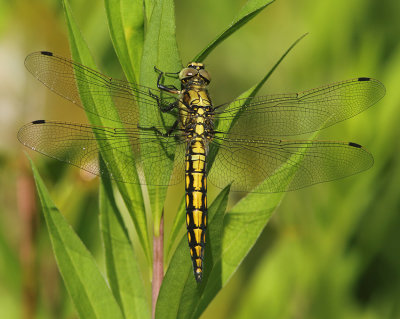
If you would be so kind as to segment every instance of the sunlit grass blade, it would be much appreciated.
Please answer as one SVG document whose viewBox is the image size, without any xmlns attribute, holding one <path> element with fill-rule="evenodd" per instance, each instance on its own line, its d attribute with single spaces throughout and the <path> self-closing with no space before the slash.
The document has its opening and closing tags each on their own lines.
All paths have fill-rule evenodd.
<svg viewBox="0 0 400 319">
<path fill-rule="evenodd" d="M 105 254 L 106 267 L 108 280 L 115 298 L 119 304 L 126 319 L 141 318 L 150 318 L 150 313 L 143 282 L 141 276 L 137 258 L 136 256 L 121 214 L 115 202 L 114 196 L 110 179 L 102 178 L 99 195 L 100 201 L 100 223 Z M 105 164 L 101 162 L 103 170 L 106 170 Z"/>
<path fill-rule="evenodd" d="M 113 319 L 124 318 L 119 307 L 110 290 L 93 257 L 53 203 L 47 190 L 37 170 L 32 161 L 31 162 L 34 178 L 53 249 L 59 270 L 63 278 L 66 287 L 80 317 L 80 318 Z"/>
<path fill-rule="evenodd" d="M 259 13 L 267 6 L 275 0 L 249 0 L 242 8 L 237 16 L 233 21 L 230 26 L 226 29 L 212 41 L 199 53 L 191 60 L 193 61 L 200 62 L 204 61 L 207 56 L 223 41 L 239 29 L 253 18 Z"/>
<path fill-rule="evenodd" d="M 154 70 L 155 66 L 163 71 L 170 72 L 178 72 L 181 68 L 181 64 L 176 42 L 175 33 L 175 24 L 174 3 L 172 0 L 156 1 L 151 17 L 146 34 L 142 60 L 140 81 L 142 85 L 150 87 L 155 87 L 158 75 Z M 150 201 L 153 215 L 155 235 L 157 236 L 159 232 L 159 227 L 165 199 L 167 187 L 158 187 L 148 186 Z M 172 173 L 172 163 L 161 168 L 162 172 L 161 175 L 168 176 Z M 166 131 L 172 126 L 175 120 L 173 116 L 163 116 L 166 122 Z M 149 117 L 147 105 L 140 105 L 140 115 L 145 114 L 147 119 Z M 142 140 L 141 147 L 142 153 L 150 152 L 148 143 Z M 145 175 L 151 171 L 151 167 L 148 168 L 145 161 L 144 166 Z M 160 158 L 167 156 L 164 154 L 160 154 Z M 172 83 L 167 83 L 178 85 L 179 82 Z M 168 77 L 168 81 L 173 80 Z"/>
<path fill-rule="evenodd" d="M 146 218 L 141 188 L 139 184 L 129 184 L 118 182 L 117 183 L 118 188 L 123 198 L 133 220 L 140 241 L 149 260 L 151 258 L 149 241 Z M 73 17 L 69 5 L 68 1 L 64 1 L 64 10 L 69 33 L 69 39 L 72 57 L 72 59 L 96 70 L 96 66 L 87 46 Z M 123 129 L 122 123 L 119 127 L 117 122 L 112 122 L 94 115 L 89 112 L 86 112 L 89 120 L 92 124 L 111 127 L 116 127 Z M 96 110 L 96 96 L 90 96 L 86 94 L 82 101 L 83 105 L 95 105 L 91 108 Z M 108 167 L 111 173 L 115 176 L 119 176 L 120 167 Z M 83 83 L 77 83 L 79 89 L 90 91 Z M 109 99 L 111 113 L 113 107 L 113 103 L 111 97 Z M 108 160 L 107 154 L 103 154 L 106 163 Z M 119 160 L 120 165 L 124 164 L 122 160 Z M 126 156 L 134 156 L 131 154 L 126 154 Z M 103 141 L 102 143 L 107 143 L 107 141 Z M 127 141 L 125 145 L 129 145 Z M 131 170 L 135 170 L 134 166 Z"/>
<path fill-rule="evenodd" d="M 142 52 L 144 41 L 144 16 L 143 1 L 139 1 L 119 0 L 115 1 L 109 0 L 105 0 L 105 5 L 111 38 L 120 63 L 128 80 L 135 83 L 139 83 L 139 78 Z"/>
<path fill-rule="evenodd" d="M 186 234 L 181 240 L 172 258 L 161 288 L 157 304 L 156 315 L 157 318 L 190 318 L 194 307 L 198 301 L 207 282 L 209 274 L 212 270 L 214 261 L 219 259 L 222 228 L 222 220 L 226 209 L 230 187 L 228 186 L 222 190 L 210 206 L 208 210 L 208 225 L 205 252 L 205 260 L 203 281 L 199 286 L 196 282 L 193 273 Z"/>
</svg>

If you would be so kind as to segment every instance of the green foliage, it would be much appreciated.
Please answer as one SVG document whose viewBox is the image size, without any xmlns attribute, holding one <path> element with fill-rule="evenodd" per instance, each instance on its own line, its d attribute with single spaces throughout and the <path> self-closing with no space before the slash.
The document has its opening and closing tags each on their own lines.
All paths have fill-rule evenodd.
<svg viewBox="0 0 400 319">
<path fill-rule="evenodd" d="M 221 191 L 209 208 L 210 217 L 205 260 L 205 278 L 198 286 L 193 277 L 186 236 L 180 238 L 184 217 L 184 202 L 180 206 L 171 233 L 169 247 L 180 239 L 170 261 L 157 303 L 157 318 L 199 318 L 218 293 L 224 296 L 227 310 L 218 317 L 243 318 L 291 318 L 299 316 L 315 318 L 396 318 L 400 312 L 397 301 L 400 296 L 397 277 L 391 267 L 400 269 L 400 261 L 396 252 L 399 198 L 398 185 L 400 171 L 395 151 L 398 147 L 398 103 L 400 96 L 397 89 L 400 60 L 399 50 L 387 54 L 385 50 L 396 46 L 395 40 L 386 42 L 375 34 L 386 18 L 375 17 L 376 21 L 360 35 L 361 26 L 353 27 L 353 18 L 354 10 L 366 10 L 373 4 L 345 3 L 334 6 L 339 12 L 347 12 L 350 17 L 324 38 L 318 38 L 320 29 L 328 30 L 327 19 L 333 9 L 321 4 L 307 8 L 309 20 L 318 20 L 318 31 L 312 30 L 317 43 L 314 48 L 308 41 L 312 58 L 288 67 L 290 76 L 282 70 L 285 85 L 299 89 L 325 81 L 348 76 L 337 72 L 334 66 L 351 56 L 356 57 L 349 63 L 358 71 L 364 63 L 366 75 L 376 75 L 387 85 L 389 94 L 385 99 L 385 110 L 372 110 L 363 119 L 352 122 L 352 128 L 340 129 L 362 139 L 376 156 L 375 167 L 348 187 L 341 182 L 290 195 L 290 201 L 283 203 L 281 218 L 266 233 L 262 231 L 281 201 L 283 194 L 262 195 L 250 194 L 226 211 L 229 187 Z M 100 187 L 100 217 L 107 281 L 103 278 L 94 259 L 54 206 L 35 168 L 33 168 L 46 222 L 59 268 L 68 291 L 81 318 L 149 318 L 150 314 L 146 288 L 138 265 L 139 253 L 133 246 L 109 181 L 103 181 Z M 178 71 L 182 65 L 175 41 L 174 7 L 172 1 L 105 1 L 111 40 L 126 78 L 154 88 L 156 80 L 154 65 L 165 71 Z M 151 255 L 149 229 L 141 187 L 134 184 L 115 183 L 132 218 L 141 247 L 150 265 Z M 220 44 L 269 5 L 273 1 L 248 1 L 231 24 L 202 50 L 194 59 L 201 62 Z M 97 68 L 66 1 L 65 12 L 73 60 L 93 68 Z M 167 190 L 150 187 L 153 232 L 157 234 Z M 276 39 L 267 41 L 271 46 L 281 48 L 288 45 L 279 41 L 284 33 L 278 26 L 282 15 L 270 18 L 276 25 Z M 240 97 L 255 94 L 291 49 L 291 47 L 257 85 L 244 93 Z M 264 256 L 265 244 L 260 241 L 248 262 L 244 259 L 260 236 L 268 236 L 269 254 Z M 89 121 L 97 125 L 109 125 L 106 120 L 87 114 Z M 228 290 L 222 290 L 242 264 L 242 270 L 255 274 L 251 276 L 239 270 Z M 245 84 L 254 79 L 253 75 L 242 74 Z M 259 45 L 262 56 L 272 48 Z M 97 101 L 88 98 L 84 105 Z M 298 26 L 294 20 L 286 24 Z M 375 277 L 380 286 L 369 279 Z M 170 168 L 166 168 L 165 174 L 171 174 Z M 387 280 L 379 282 L 378 276 Z"/>
<path fill-rule="evenodd" d="M 167 272 L 163 281 L 157 303 L 156 318 L 192 318 L 195 314 L 193 310 L 197 308 L 201 297 L 205 294 L 205 288 L 211 268 L 214 268 L 216 261 L 221 255 L 220 247 L 222 226 L 222 221 L 227 204 L 230 186 L 224 188 L 210 206 L 208 212 L 208 217 L 209 225 L 205 241 L 209 243 L 206 248 L 205 257 L 207 261 L 207 267 L 205 267 L 205 275 L 202 282 L 199 286 L 193 278 L 193 272 L 190 257 L 187 251 L 187 240 L 186 235 L 182 238 L 172 258 Z"/>
<path fill-rule="evenodd" d="M 172 258 L 161 289 L 157 305 L 157 318 L 198 318 L 237 268 L 256 240 L 282 196 L 272 196 L 276 199 L 267 207 L 257 209 L 264 216 L 261 220 L 257 214 L 244 214 L 239 218 L 235 210 L 224 218 L 230 187 L 226 187 L 218 196 L 209 209 L 209 227 L 207 238 L 205 277 L 200 287 L 194 280 L 185 236 L 180 242 Z M 164 70 L 179 70 L 181 65 L 175 40 L 174 11 L 173 1 L 157 2 L 154 6 L 145 37 L 143 37 L 144 21 L 140 6 L 133 6 L 131 14 L 123 14 L 128 5 L 123 1 L 114 3 L 106 1 L 107 14 L 113 44 L 126 75 L 133 82 L 137 82 L 139 77 L 141 84 L 151 87 L 156 81 L 156 73 L 152 70 L 155 65 Z M 125 318 L 144 318 L 149 316 L 138 267 L 128 233 L 114 199 L 112 188 L 108 181 L 104 181 L 100 189 L 101 226 L 105 250 L 107 274 L 112 291 Z M 140 186 L 117 183 L 118 188 L 129 210 L 144 251 L 149 256 L 147 226 Z M 68 2 L 64 1 L 64 5 L 73 59 L 92 68 L 96 68 L 87 46 L 73 18 Z M 225 31 L 200 55 L 204 58 L 220 43 L 270 3 L 250 1 L 242 10 L 229 28 Z M 148 186 L 153 216 L 154 232 L 157 236 L 167 188 Z M 93 125 L 107 125 L 107 121 L 88 113 L 87 116 Z M 175 223 L 171 239 L 175 240 L 184 218 Z M 84 105 L 96 105 L 96 96 L 89 96 L 82 101 Z M 73 274 L 64 271 L 63 276 L 69 288 L 69 281 L 74 282 Z M 250 221 L 254 222 L 254 217 L 261 223 L 254 223 L 245 233 L 239 231 Z M 245 94 L 254 95 L 266 79 Z M 85 289 L 95 293 L 100 287 L 87 285 Z M 78 83 L 79 90 L 89 91 L 85 83 Z M 82 317 L 87 317 L 81 305 L 76 305 Z M 165 174 L 170 174 L 173 167 L 165 167 Z M 118 167 L 108 167 L 115 176 Z M 62 251 L 55 251 L 56 256 L 66 254 Z M 254 233 L 253 239 L 246 238 L 249 233 Z M 144 105 L 139 112 L 147 112 Z M 75 295 L 78 288 L 70 291 Z M 121 163 L 122 159 L 112 161 Z M 73 301 L 79 303 L 79 297 Z M 108 168 L 103 164 L 103 171 Z M 109 105 L 113 105 L 110 97 Z M 99 141 L 100 145 L 107 141 Z M 59 267 L 69 267 L 63 264 Z M 60 249 L 55 245 L 54 250 Z"/>
<path fill-rule="evenodd" d="M 143 198 L 139 184 L 129 184 L 118 182 L 117 185 L 120 192 L 125 202 L 133 220 L 140 240 L 146 254 L 149 259 L 151 255 L 150 250 L 150 246 L 147 228 L 146 214 L 145 213 Z M 65 16 L 67 22 L 72 58 L 77 62 L 81 63 L 94 69 L 97 69 L 87 46 L 74 20 L 69 6 L 68 1 L 64 1 Z M 116 124 L 94 115 L 87 111 L 87 116 L 90 122 L 95 125 L 108 126 L 116 127 Z M 92 109 L 96 109 L 96 96 L 89 96 L 91 97 L 83 98 L 82 102 L 84 106 L 93 105 Z M 119 176 L 120 167 L 118 165 L 123 165 L 123 157 L 115 161 L 117 165 L 110 168 L 111 172 L 115 176 Z M 80 89 L 85 90 L 84 83 L 77 83 L 79 88 Z M 107 154 L 102 154 L 107 161 L 114 162 L 114 161 L 108 158 Z M 114 105 L 110 96 L 109 101 L 109 106 Z M 122 123 L 118 128 L 124 129 Z M 106 144 L 108 142 L 103 140 L 102 143 Z M 129 157 L 134 155 L 128 154 L 125 155 Z M 113 155 L 118 157 L 118 154 Z M 110 112 L 112 109 L 110 106 Z"/>
<path fill-rule="evenodd" d="M 147 30 L 145 39 L 141 64 L 140 80 L 141 84 L 150 87 L 154 87 L 157 79 L 157 75 L 154 71 L 155 66 L 163 70 L 179 70 L 182 65 L 180 61 L 178 50 L 175 37 L 175 24 L 174 1 L 157 1 L 154 6 Z M 159 234 L 159 227 L 164 205 L 167 187 L 160 187 L 148 186 L 148 189 L 153 216 L 155 236 Z M 172 171 L 172 163 L 170 167 L 162 167 L 162 176 L 169 176 Z M 145 114 L 149 115 L 146 105 L 141 105 L 140 110 L 141 114 Z M 169 117 L 169 121 L 164 117 L 168 127 L 172 126 L 174 120 Z M 141 143 L 142 150 L 145 151 L 150 147 L 147 143 Z M 144 167 L 145 173 L 152 168 Z"/>
<path fill-rule="evenodd" d="M 40 201 L 57 262 L 59 270 L 69 293 L 81 318 L 124 318 L 117 303 L 112 294 L 95 262 L 93 257 L 67 222 L 52 201 L 48 192 L 32 161 L 31 163 L 33 172 Z"/>
<path fill-rule="evenodd" d="M 237 16 L 227 28 L 212 41 L 199 53 L 196 56 L 192 61 L 202 62 L 220 43 L 226 39 L 235 32 L 248 22 L 258 14 L 266 7 L 275 0 L 248 0 L 239 12 Z"/>
<path fill-rule="evenodd" d="M 135 2 L 124 0 L 116 1 L 106 0 L 105 4 L 110 33 L 116 53 L 128 80 L 134 83 L 138 83 L 139 81 L 140 67 L 144 40 L 144 22 L 143 1 L 133 1 Z"/>
<path fill-rule="evenodd" d="M 104 178 L 101 183 L 99 196 L 100 200 L 100 222 L 103 242 L 104 246 L 107 275 L 111 289 L 120 306 L 125 318 L 150 318 L 149 306 L 146 297 L 146 292 L 144 288 L 136 255 L 122 216 L 115 201 L 110 179 Z M 102 163 L 102 169 L 106 171 L 107 169 L 104 163 Z"/>
</svg>

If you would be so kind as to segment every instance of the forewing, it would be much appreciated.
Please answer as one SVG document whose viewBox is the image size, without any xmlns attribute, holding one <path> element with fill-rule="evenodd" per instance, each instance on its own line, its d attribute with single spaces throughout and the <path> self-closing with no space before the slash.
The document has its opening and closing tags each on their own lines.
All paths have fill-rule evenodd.
<svg viewBox="0 0 400 319">
<path fill-rule="evenodd" d="M 89 125 L 40 120 L 30 123 L 22 127 L 18 133 L 18 139 L 26 146 L 36 151 L 61 161 L 78 167 L 96 175 L 103 175 L 99 165 L 98 156 L 99 152 L 111 154 L 108 158 L 107 166 L 117 167 L 115 160 L 120 160 L 120 170 L 113 172 L 112 179 L 123 182 L 147 184 L 164 186 L 179 183 L 184 177 L 184 143 L 173 137 L 168 138 L 160 136 L 154 138 L 154 134 L 134 128 L 130 129 L 119 129 L 93 126 Z M 173 165 L 175 171 L 172 176 L 161 174 L 163 166 Z M 146 148 L 145 152 L 140 150 L 139 138 L 151 147 Z M 144 177 L 143 168 L 145 164 L 150 169 Z"/>
<path fill-rule="evenodd" d="M 42 51 L 33 53 L 27 56 L 25 63 L 27 68 L 37 79 L 54 92 L 83 108 L 80 96 L 81 94 L 83 100 L 87 99 L 91 99 L 92 95 L 96 97 L 96 104 L 85 105 L 85 110 L 104 118 L 136 127 L 139 125 L 146 126 L 150 125 L 159 126 L 164 125 L 155 96 L 160 97 L 160 91 L 125 81 L 111 78 L 80 64 L 49 52 Z M 164 106 L 177 100 L 174 96 L 163 94 L 163 98 L 159 101 Z M 142 112 L 139 117 L 139 104 L 146 108 L 146 112 Z M 114 102 L 114 106 L 110 104 L 110 96 Z M 82 85 L 78 91 L 77 82 Z M 113 109 L 115 105 L 117 112 Z"/>
<path fill-rule="evenodd" d="M 265 136 L 273 137 L 297 135 L 316 131 L 330 126 L 336 123 L 352 117 L 365 110 L 381 99 L 385 93 L 385 88 L 382 83 L 377 80 L 369 78 L 358 78 L 324 86 L 299 93 L 278 95 L 270 95 L 253 98 L 239 99 L 229 104 L 216 107 L 216 117 L 223 128 L 225 122 L 230 126 L 232 121 L 231 133 L 237 135 L 248 136 L 261 139 Z"/>
<path fill-rule="evenodd" d="M 210 182 L 221 188 L 232 182 L 231 189 L 235 191 L 257 192 L 264 193 L 279 192 L 295 190 L 315 184 L 340 179 L 363 171 L 373 166 L 373 158 L 371 154 L 359 145 L 354 143 L 323 141 L 296 141 L 269 139 L 263 140 L 237 139 L 224 140 L 220 147 L 212 168 L 208 175 Z"/>
</svg>

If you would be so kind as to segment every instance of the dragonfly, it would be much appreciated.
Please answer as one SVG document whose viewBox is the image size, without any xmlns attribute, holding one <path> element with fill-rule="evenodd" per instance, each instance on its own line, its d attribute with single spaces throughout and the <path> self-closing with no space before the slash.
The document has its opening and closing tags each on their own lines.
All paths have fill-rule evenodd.
<svg viewBox="0 0 400 319">
<path fill-rule="evenodd" d="M 102 126 L 55 121 L 37 120 L 23 126 L 18 133 L 19 141 L 33 150 L 100 176 L 105 176 L 120 182 L 165 186 L 185 182 L 186 221 L 188 242 L 196 281 L 202 281 L 206 227 L 207 229 L 207 180 L 221 189 L 229 184 L 232 191 L 267 193 L 292 191 L 315 184 L 343 178 L 366 170 L 373 165 L 373 156 L 362 146 L 353 142 L 324 141 L 309 139 L 294 139 L 290 137 L 316 132 L 359 114 L 380 100 L 385 95 L 385 86 L 379 81 L 365 76 L 331 84 L 294 94 L 281 94 L 242 98 L 219 105 L 214 106 L 207 89 L 211 78 L 203 63 L 191 62 L 178 73 L 165 73 L 155 68 L 158 73 L 157 84 L 154 88 L 111 78 L 83 65 L 46 51 L 29 54 L 24 62 L 30 73 L 51 90 L 90 113 L 107 120 L 110 126 Z M 178 77 L 181 85 L 179 89 L 172 85 L 163 85 L 163 79 L 167 76 Z M 105 157 L 107 168 L 119 165 L 110 176 L 99 164 L 99 154 Z M 96 103 L 82 103 L 94 98 Z M 169 168 L 169 174 L 165 174 L 165 167 Z"/>
</svg>

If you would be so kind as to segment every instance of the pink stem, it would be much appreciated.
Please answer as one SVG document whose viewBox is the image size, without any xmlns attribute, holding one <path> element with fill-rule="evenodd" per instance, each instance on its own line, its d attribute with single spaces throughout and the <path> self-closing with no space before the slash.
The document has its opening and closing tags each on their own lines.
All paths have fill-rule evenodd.
<svg viewBox="0 0 400 319">
<path fill-rule="evenodd" d="M 22 173 L 17 180 L 17 200 L 19 215 L 21 220 L 22 236 L 20 247 L 20 256 L 23 273 L 23 292 L 22 296 L 23 314 L 23 318 L 28 319 L 34 318 L 36 311 L 37 304 L 35 264 L 35 249 L 34 242 L 37 219 L 35 192 L 35 187 L 32 177 L 25 173 Z"/>
</svg>

